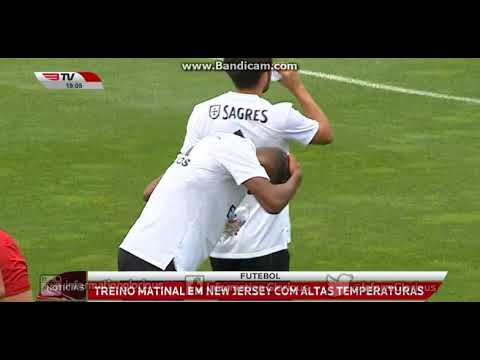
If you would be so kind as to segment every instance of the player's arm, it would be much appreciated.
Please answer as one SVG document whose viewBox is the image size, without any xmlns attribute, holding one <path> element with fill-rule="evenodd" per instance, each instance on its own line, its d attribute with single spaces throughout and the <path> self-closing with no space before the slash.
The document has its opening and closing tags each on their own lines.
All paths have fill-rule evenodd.
<svg viewBox="0 0 480 360">
<path fill-rule="evenodd" d="M 5 287 L 2 274 L 0 270 L 0 301 L 5 295 Z"/>
<path fill-rule="evenodd" d="M 0 297 L 0 302 L 32 302 L 33 300 L 32 292 L 33 291 L 29 290 L 18 294 L 7 297 Z"/>
<path fill-rule="evenodd" d="M 143 198 L 145 202 L 148 202 L 149 199 L 154 190 L 161 180 L 163 175 L 155 179 L 146 187 L 144 191 Z"/>
<path fill-rule="evenodd" d="M 279 214 L 294 196 L 302 180 L 302 172 L 300 166 L 294 157 L 290 155 L 289 167 L 291 176 L 289 180 L 284 184 L 274 185 L 264 178 L 256 177 L 248 180 L 243 184 L 248 190 L 250 194 L 254 195 L 258 202 L 263 207 L 265 211 L 271 214 Z"/>
<path fill-rule="evenodd" d="M 28 290 L 18 294 L 11 296 L 5 297 L 6 291 L 4 282 L 3 277 L 1 271 L 0 272 L 0 302 L 31 302 L 33 299 L 31 290 Z"/>
<path fill-rule="evenodd" d="M 320 144 L 325 145 L 330 144 L 333 140 L 333 133 L 328 118 L 313 98 L 302 82 L 297 71 L 280 71 L 282 78 L 279 82 L 284 86 L 297 98 L 303 110 L 305 116 L 319 123 L 319 129 L 311 141 L 310 144 Z"/>
</svg>

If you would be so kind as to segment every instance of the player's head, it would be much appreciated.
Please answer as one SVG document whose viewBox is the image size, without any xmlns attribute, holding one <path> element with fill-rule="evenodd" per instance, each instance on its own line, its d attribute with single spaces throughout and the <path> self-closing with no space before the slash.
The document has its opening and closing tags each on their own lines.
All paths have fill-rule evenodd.
<svg viewBox="0 0 480 360">
<path fill-rule="evenodd" d="M 269 176 L 272 184 L 281 184 L 286 182 L 290 178 L 289 163 L 288 155 L 282 150 L 278 148 L 257 148 L 257 157 Z"/>
<path fill-rule="evenodd" d="M 273 62 L 273 58 L 225 58 L 223 62 L 229 66 L 227 73 L 232 80 L 235 86 L 239 90 L 259 90 L 263 93 L 267 92 L 269 88 L 271 79 L 271 72 L 270 70 Z"/>
</svg>

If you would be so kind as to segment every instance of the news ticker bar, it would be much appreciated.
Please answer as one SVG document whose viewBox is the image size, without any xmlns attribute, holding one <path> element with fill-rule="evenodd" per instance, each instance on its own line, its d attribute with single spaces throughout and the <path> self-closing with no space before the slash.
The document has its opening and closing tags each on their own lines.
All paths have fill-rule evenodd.
<svg viewBox="0 0 480 360">
<path fill-rule="evenodd" d="M 51 276 L 43 276 L 38 300 L 52 300 L 115 301 L 183 301 L 187 300 L 202 301 L 287 301 L 295 300 L 332 301 L 390 301 L 425 301 L 438 291 L 446 277 L 447 272 L 357 272 L 342 271 L 338 272 L 189 272 L 185 273 L 169 272 L 74 272 Z"/>
<path fill-rule="evenodd" d="M 185 281 L 186 278 L 193 278 L 197 277 L 201 278 L 205 281 L 303 281 L 307 282 L 314 281 L 333 281 L 342 277 L 346 277 L 352 280 L 359 281 L 418 281 L 429 282 L 444 281 L 448 272 L 441 272 L 423 271 L 419 272 L 413 271 L 402 272 L 398 271 L 388 271 L 384 272 L 362 271 L 357 272 L 343 271 L 335 272 L 181 272 L 88 272 L 88 281 Z"/>
<path fill-rule="evenodd" d="M 339 282 L 235 282 L 161 282 L 155 281 L 153 282 L 97 282 L 89 283 L 88 290 L 88 301 L 170 301 L 193 300 L 199 301 L 212 300 L 243 301 L 269 301 L 314 300 L 318 301 L 349 300 L 366 301 L 370 300 L 425 301 L 438 291 L 442 282 L 374 282 L 353 282 L 349 283 Z"/>
</svg>

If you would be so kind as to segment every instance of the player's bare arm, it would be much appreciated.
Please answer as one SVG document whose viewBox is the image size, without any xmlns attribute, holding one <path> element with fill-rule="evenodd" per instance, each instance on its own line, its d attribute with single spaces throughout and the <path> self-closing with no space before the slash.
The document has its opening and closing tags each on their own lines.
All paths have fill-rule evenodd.
<svg viewBox="0 0 480 360">
<path fill-rule="evenodd" d="M 276 185 L 273 184 L 265 178 L 254 178 L 250 179 L 243 184 L 246 187 L 250 194 L 254 195 L 257 200 L 264 209 L 267 212 L 271 214 L 279 214 L 294 196 L 302 180 L 302 171 L 299 164 L 293 155 L 290 155 L 289 168 L 291 175 L 288 181 L 282 184 Z"/>
<path fill-rule="evenodd" d="M 151 195 L 160 181 L 162 177 L 163 176 L 160 176 L 152 181 L 145 189 L 144 191 L 143 198 L 145 202 L 149 202 L 148 201 Z"/>
<path fill-rule="evenodd" d="M 320 125 L 318 131 L 312 140 L 310 144 L 318 144 L 325 145 L 330 144 L 333 140 L 333 133 L 328 118 L 318 105 L 304 85 L 297 71 L 280 71 L 282 78 L 279 82 L 290 91 L 298 100 L 303 110 L 304 115 L 313 120 L 317 121 Z"/>
</svg>

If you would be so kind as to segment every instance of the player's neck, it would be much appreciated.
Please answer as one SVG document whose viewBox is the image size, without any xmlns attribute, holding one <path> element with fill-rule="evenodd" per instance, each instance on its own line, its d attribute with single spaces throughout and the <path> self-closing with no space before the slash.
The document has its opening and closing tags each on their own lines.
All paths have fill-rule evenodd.
<svg viewBox="0 0 480 360">
<path fill-rule="evenodd" d="M 242 94 L 246 94 L 253 95 L 261 96 L 263 93 L 263 91 L 259 89 L 235 89 L 235 92 Z"/>
</svg>

